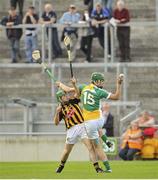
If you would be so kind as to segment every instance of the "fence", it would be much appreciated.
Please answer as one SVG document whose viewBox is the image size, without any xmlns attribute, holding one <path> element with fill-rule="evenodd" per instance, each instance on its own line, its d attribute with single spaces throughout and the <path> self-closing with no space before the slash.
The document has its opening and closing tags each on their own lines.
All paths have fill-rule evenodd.
<svg viewBox="0 0 158 180">
<path fill-rule="evenodd" d="M 86 28 L 89 28 L 89 23 L 84 22 L 86 23 L 81 23 L 66 25 L 61 24 L 45 25 L 38 24 L 36 25 L 29 25 L 23 24 L 11 27 L 14 28 L 21 28 L 25 29 L 30 27 L 31 28 L 36 28 L 41 31 L 41 37 L 40 35 L 41 41 L 41 46 L 42 56 L 42 60 L 45 61 L 46 53 L 45 55 L 46 46 L 48 50 L 48 63 L 52 63 L 52 37 L 52 28 L 57 28 L 59 32 L 62 32 L 65 26 L 66 27 L 74 27 L 78 29 L 78 36 L 79 34 L 78 42 L 80 42 L 82 35 L 82 30 Z M 109 43 L 109 39 L 110 37 L 111 51 L 110 62 L 112 62 L 112 63 L 116 61 L 115 56 L 116 58 L 116 50 L 115 52 L 116 47 L 116 43 L 117 41 L 115 39 L 116 35 L 116 28 L 118 27 L 114 27 L 108 23 L 105 23 L 104 26 L 104 56 L 102 59 L 105 64 L 107 64 L 109 59 L 108 56 Z M 152 22 L 133 22 L 121 25 L 117 25 L 120 26 L 141 27 L 147 28 L 150 27 L 157 27 L 158 25 L 158 23 L 154 21 Z M 0 25 L 0 29 L 1 31 L 7 29 L 7 27 Z M 48 36 L 49 38 L 47 42 L 46 35 L 46 30 L 48 27 Z M 109 38 L 108 32 L 110 29 L 110 36 Z"/>
<path fill-rule="evenodd" d="M 116 70 L 116 74 L 118 74 L 122 71 L 125 75 L 125 80 L 123 86 L 123 101 L 118 103 L 116 102 L 112 103 L 111 105 L 116 107 L 117 109 L 117 116 L 118 122 L 121 118 L 121 124 L 124 124 L 130 121 L 131 119 L 131 117 L 137 117 L 134 115 L 137 115 L 139 113 L 140 105 L 139 103 L 132 104 L 133 107 L 137 107 L 136 108 L 129 112 L 128 116 L 126 116 L 128 114 L 124 114 L 124 116 L 120 116 L 120 107 L 122 106 L 124 110 L 124 108 L 131 105 L 129 101 L 128 100 L 128 79 L 129 81 L 128 72 L 129 68 L 135 68 L 133 69 L 140 68 L 158 68 L 158 63 L 109 63 L 105 65 L 104 63 L 97 63 L 99 64 L 92 63 L 88 64 L 78 63 L 74 63 L 73 65 L 74 69 L 78 69 L 78 68 L 82 69 L 86 69 L 86 68 L 90 69 L 95 68 L 101 68 L 103 72 L 104 71 L 106 67 L 106 70 L 109 70 L 109 68 L 115 68 Z M 66 68 L 69 69 L 69 64 L 67 63 L 60 63 L 56 64 L 52 64 L 50 67 L 52 68 L 52 72 L 53 72 L 57 71 L 56 75 L 55 73 L 57 79 L 63 79 L 63 78 L 65 75 L 65 73 L 63 77 L 62 71 Z M 0 64 L 0 68 L 25 68 L 36 68 L 41 66 L 37 64 L 30 64 L 26 66 L 25 64 Z M 54 96 L 55 90 L 53 82 L 52 85 L 52 96 Z M 52 108 L 48 114 L 52 114 L 54 112 L 54 108 Z M 45 125 L 47 123 L 50 125 L 53 123 L 49 121 L 50 122 L 44 122 Z M 34 123 L 38 124 L 38 120 Z M 122 128 L 123 127 L 120 127 L 120 133 Z M 2 113 L 3 118 L 4 117 L 4 113 Z M 51 104 L 47 105 L 48 106 L 52 106 Z M 41 125 L 43 122 L 40 122 Z M 49 119 L 51 118 L 47 118 L 45 119 Z M 3 112 L 5 112 L 4 109 Z M 5 104 L 4 107 L 6 106 Z M 124 118 L 125 115 L 126 117 Z"/>
<path fill-rule="evenodd" d="M 57 128 L 53 122 L 54 107 L 55 109 L 56 105 L 57 104 L 42 103 L 42 104 L 29 101 L 25 99 L 13 99 L 12 102 L 1 102 L 0 107 L 1 116 L 0 117 L 0 135 L 64 135 L 65 133 L 65 127 L 64 122 L 61 122 Z M 111 109 L 116 109 L 116 110 L 114 126 L 115 127 L 121 126 L 120 125 L 119 119 L 121 119 L 122 115 L 120 111 L 121 106 L 130 108 L 130 112 L 135 111 L 139 112 L 140 108 L 140 103 L 138 102 L 123 102 L 119 101 L 117 102 L 109 102 Z M 120 129 L 115 129 L 115 133 L 118 137 L 118 135 L 123 132 L 118 130 Z"/>
</svg>

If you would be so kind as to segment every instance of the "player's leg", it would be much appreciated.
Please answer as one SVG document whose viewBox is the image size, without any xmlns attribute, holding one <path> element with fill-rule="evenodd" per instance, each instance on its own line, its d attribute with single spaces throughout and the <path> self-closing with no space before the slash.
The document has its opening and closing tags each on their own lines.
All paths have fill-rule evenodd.
<svg viewBox="0 0 158 180">
<path fill-rule="evenodd" d="M 98 130 L 102 127 L 104 122 L 103 121 L 102 119 L 97 119 L 99 120 L 92 120 L 85 122 L 85 125 L 88 137 L 91 141 L 94 147 L 96 153 L 98 157 L 103 163 L 105 167 L 107 172 L 111 172 L 111 170 L 106 154 L 105 154 L 99 141 L 99 135 Z"/>
<path fill-rule="evenodd" d="M 94 147 L 93 146 L 93 145 L 89 139 L 85 138 L 83 139 L 82 140 L 82 141 L 85 145 L 87 148 L 89 152 L 90 159 L 92 162 L 95 169 L 97 173 L 101 173 L 104 172 L 99 166 L 99 164 L 97 160 L 97 158 Z"/>
<path fill-rule="evenodd" d="M 106 169 L 106 172 L 112 172 L 108 159 L 105 153 L 104 152 L 102 147 L 100 143 L 99 142 L 99 138 L 94 138 L 96 139 L 91 139 L 91 141 L 94 147 L 98 157 L 103 163 Z"/>
<path fill-rule="evenodd" d="M 61 171 L 62 171 L 67 160 L 72 149 L 74 145 L 78 140 L 78 129 L 79 129 L 77 125 L 74 126 L 67 130 L 66 142 L 65 145 L 62 155 L 60 164 L 56 171 L 56 173 L 61 173 Z"/>
<path fill-rule="evenodd" d="M 65 145 L 61 158 L 60 164 L 56 170 L 56 173 L 61 173 L 64 168 L 64 166 L 67 160 L 72 149 L 74 145 L 75 144 L 65 144 Z"/>
</svg>

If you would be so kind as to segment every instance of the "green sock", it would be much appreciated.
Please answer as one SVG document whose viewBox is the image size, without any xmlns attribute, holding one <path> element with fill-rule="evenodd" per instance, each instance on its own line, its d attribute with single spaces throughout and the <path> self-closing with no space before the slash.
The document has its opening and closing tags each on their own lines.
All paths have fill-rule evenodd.
<svg viewBox="0 0 158 180">
<path fill-rule="evenodd" d="M 106 144 L 107 138 L 107 137 L 104 133 L 104 136 L 103 134 L 101 138 Z"/>
<path fill-rule="evenodd" d="M 103 163 L 106 168 L 106 170 L 111 170 L 110 166 L 109 161 L 103 161 Z"/>
</svg>

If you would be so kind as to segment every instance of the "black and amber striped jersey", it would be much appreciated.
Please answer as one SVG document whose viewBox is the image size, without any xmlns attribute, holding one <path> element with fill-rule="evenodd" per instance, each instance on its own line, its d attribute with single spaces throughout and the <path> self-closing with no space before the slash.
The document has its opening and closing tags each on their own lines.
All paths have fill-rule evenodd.
<svg viewBox="0 0 158 180">
<path fill-rule="evenodd" d="M 62 109 L 60 113 L 59 114 L 59 121 L 61 121 L 63 119 L 65 121 L 65 125 L 67 129 L 68 129 L 75 125 L 83 123 L 84 121 L 81 108 L 80 108 L 79 104 L 80 100 L 76 98 L 74 99 L 69 100 L 69 102 L 63 105 L 62 104 Z"/>
</svg>

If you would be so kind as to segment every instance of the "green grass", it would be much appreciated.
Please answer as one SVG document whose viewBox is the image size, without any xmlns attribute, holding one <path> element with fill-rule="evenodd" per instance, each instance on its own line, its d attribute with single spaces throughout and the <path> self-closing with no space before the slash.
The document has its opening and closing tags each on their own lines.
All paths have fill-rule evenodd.
<svg viewBox="0 0 158 180">
<path fill-rule="evenodd" d="M 65 167 L 65 168 L 61 174 L 57 174 L 56 175 L 55 170 L 58 164 L 57 162 L 22 162 L 0 163 L 0 178 L 3 179 L 43 179 L 95 179 L 99 179 L 103 178 L 108 179 L 126 179 L 130 178 L 139 179 L 158 179 L 158 161 L 134 161 L 130 162 L 116 161 L 110 161 L 113 172 L 109 174 L 96 174 L 90 162 L 68 162 Z"/>
</svg>

